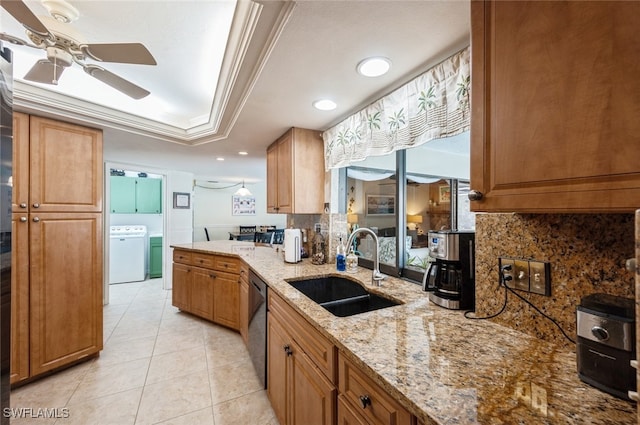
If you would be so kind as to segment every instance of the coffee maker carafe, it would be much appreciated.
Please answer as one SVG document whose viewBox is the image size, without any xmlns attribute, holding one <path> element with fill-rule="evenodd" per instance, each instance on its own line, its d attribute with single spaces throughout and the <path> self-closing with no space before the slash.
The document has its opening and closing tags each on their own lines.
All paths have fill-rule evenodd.
<svg viewBox="0 0 640 425">
<path fill-rule="evenodd" d="M 475 258 L 474 246 L 475 234 L 469 231 L 452 231 L 434 231 L 428 232 L 428 250 L 429 256 L 435 259 L 425 273 L 423 280 L 423 290 L 429 291 L 429 299 L 436 304 L 449 309 L 475 309 L 475 282 L 474 278 Z"/>
</svg>

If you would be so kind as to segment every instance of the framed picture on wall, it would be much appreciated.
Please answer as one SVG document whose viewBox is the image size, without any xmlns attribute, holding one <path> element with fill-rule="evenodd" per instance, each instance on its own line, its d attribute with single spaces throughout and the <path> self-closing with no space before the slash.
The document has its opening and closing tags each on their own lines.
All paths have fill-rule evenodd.
<svg viewBox="0 0 640 425">
<path fill-rule="evenodd" d="M 450 202 L 450 197 L 451 195 L 450 190 L 450 186 L 446 185 L 440 185 L 439 188 L 439 202 L 442 203 L 446 203 Z"/>
<path fill-rule="evenodd" d="M 177 192 L 173 192 L 173 208 L 176 209 L 189 209 L 190 207 L 190 194 L 188 193 Z"/>
<path fill-rule="evenodd" d="M 395 195 L 366 195 L 366 213 L 368 216 L 372 216 L 395 215 Z"/>
<path fill-rule="evenodd" d="M 256 198 L 253 196 L 246 196 L 232 195 L 232 216 L 247 216 L 256 215 Z"/>
</svg>

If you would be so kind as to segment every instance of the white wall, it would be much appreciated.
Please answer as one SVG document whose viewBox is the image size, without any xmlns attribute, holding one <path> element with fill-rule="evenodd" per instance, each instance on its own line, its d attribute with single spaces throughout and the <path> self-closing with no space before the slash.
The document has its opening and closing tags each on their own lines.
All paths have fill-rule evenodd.
<svg viewBox="0 0 640 425">
<path fill-rule="evenodd" d="M 196 180 L 193 203 L 194 207 L 194 241 L 202 241 L 206 240 L 204 228 L 208 228 L 210 240 L 229 240 L 229 232 L 238 232 L 238 225 L 274 225 L 278 228 L 286 228 L 286 214 L 266 214 L 266 184 L 265 180 L 254 183 L 245 183 L 246 187 L 256 199 L 256 215 L 250 216 L 232 216 L 232 196 L 241 186 L 227 187 L 233 185 L 226 183 L 213 184 Z M 211 189 L 215 187 L 224 187 L 220 189 Z"/>
</svg>

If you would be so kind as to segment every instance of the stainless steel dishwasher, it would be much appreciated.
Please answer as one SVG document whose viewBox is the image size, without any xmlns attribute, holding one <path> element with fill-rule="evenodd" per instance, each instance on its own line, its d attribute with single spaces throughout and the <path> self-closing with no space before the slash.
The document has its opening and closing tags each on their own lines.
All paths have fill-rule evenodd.
<svg viewBox="0 0 640 425">
<path fill-rule="evenodd" d="M 249 307 L 248 348 L 251 359 L 259 379 L 265 389 L 267 384 L 266 379 L 266 355 L 267 349 L 266 345 L 267 341 L 266 337 L 267 327 L 267 292 L 268 288 L 265 282 L 260 278 L 250 268 L 249 275 L 249 298 L 248 303 Z"/>
</svg>

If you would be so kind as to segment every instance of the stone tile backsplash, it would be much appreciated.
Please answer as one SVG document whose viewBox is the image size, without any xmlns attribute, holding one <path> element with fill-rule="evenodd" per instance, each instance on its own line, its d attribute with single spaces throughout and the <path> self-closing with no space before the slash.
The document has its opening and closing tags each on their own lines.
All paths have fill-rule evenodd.
<svg viewBox="0 0 640 425">
<path fill-rule="evenodd" d="M 522 292 L 518 292 L 548 315 L 555 319 L 570 337 L 576 338 L 575 310 L 582 297 L 589 294 L 601 292 L 630 298 L 634 298 L 634 274 L 625 269 L 625 260 L 634 257 L 634 214 L 476 214 L 476 315 L 487 316 L 500 310 L 504 301 L 504 289 L 499 287 L 498 256 L 515 257 L 551 262 L 551 296 L 543 296 Z M 502 324 L 543 339 L 572 347 L 553 323 L 515 296 L 509 293 L 506 310 L 493 320 Z"/>
</svg>

